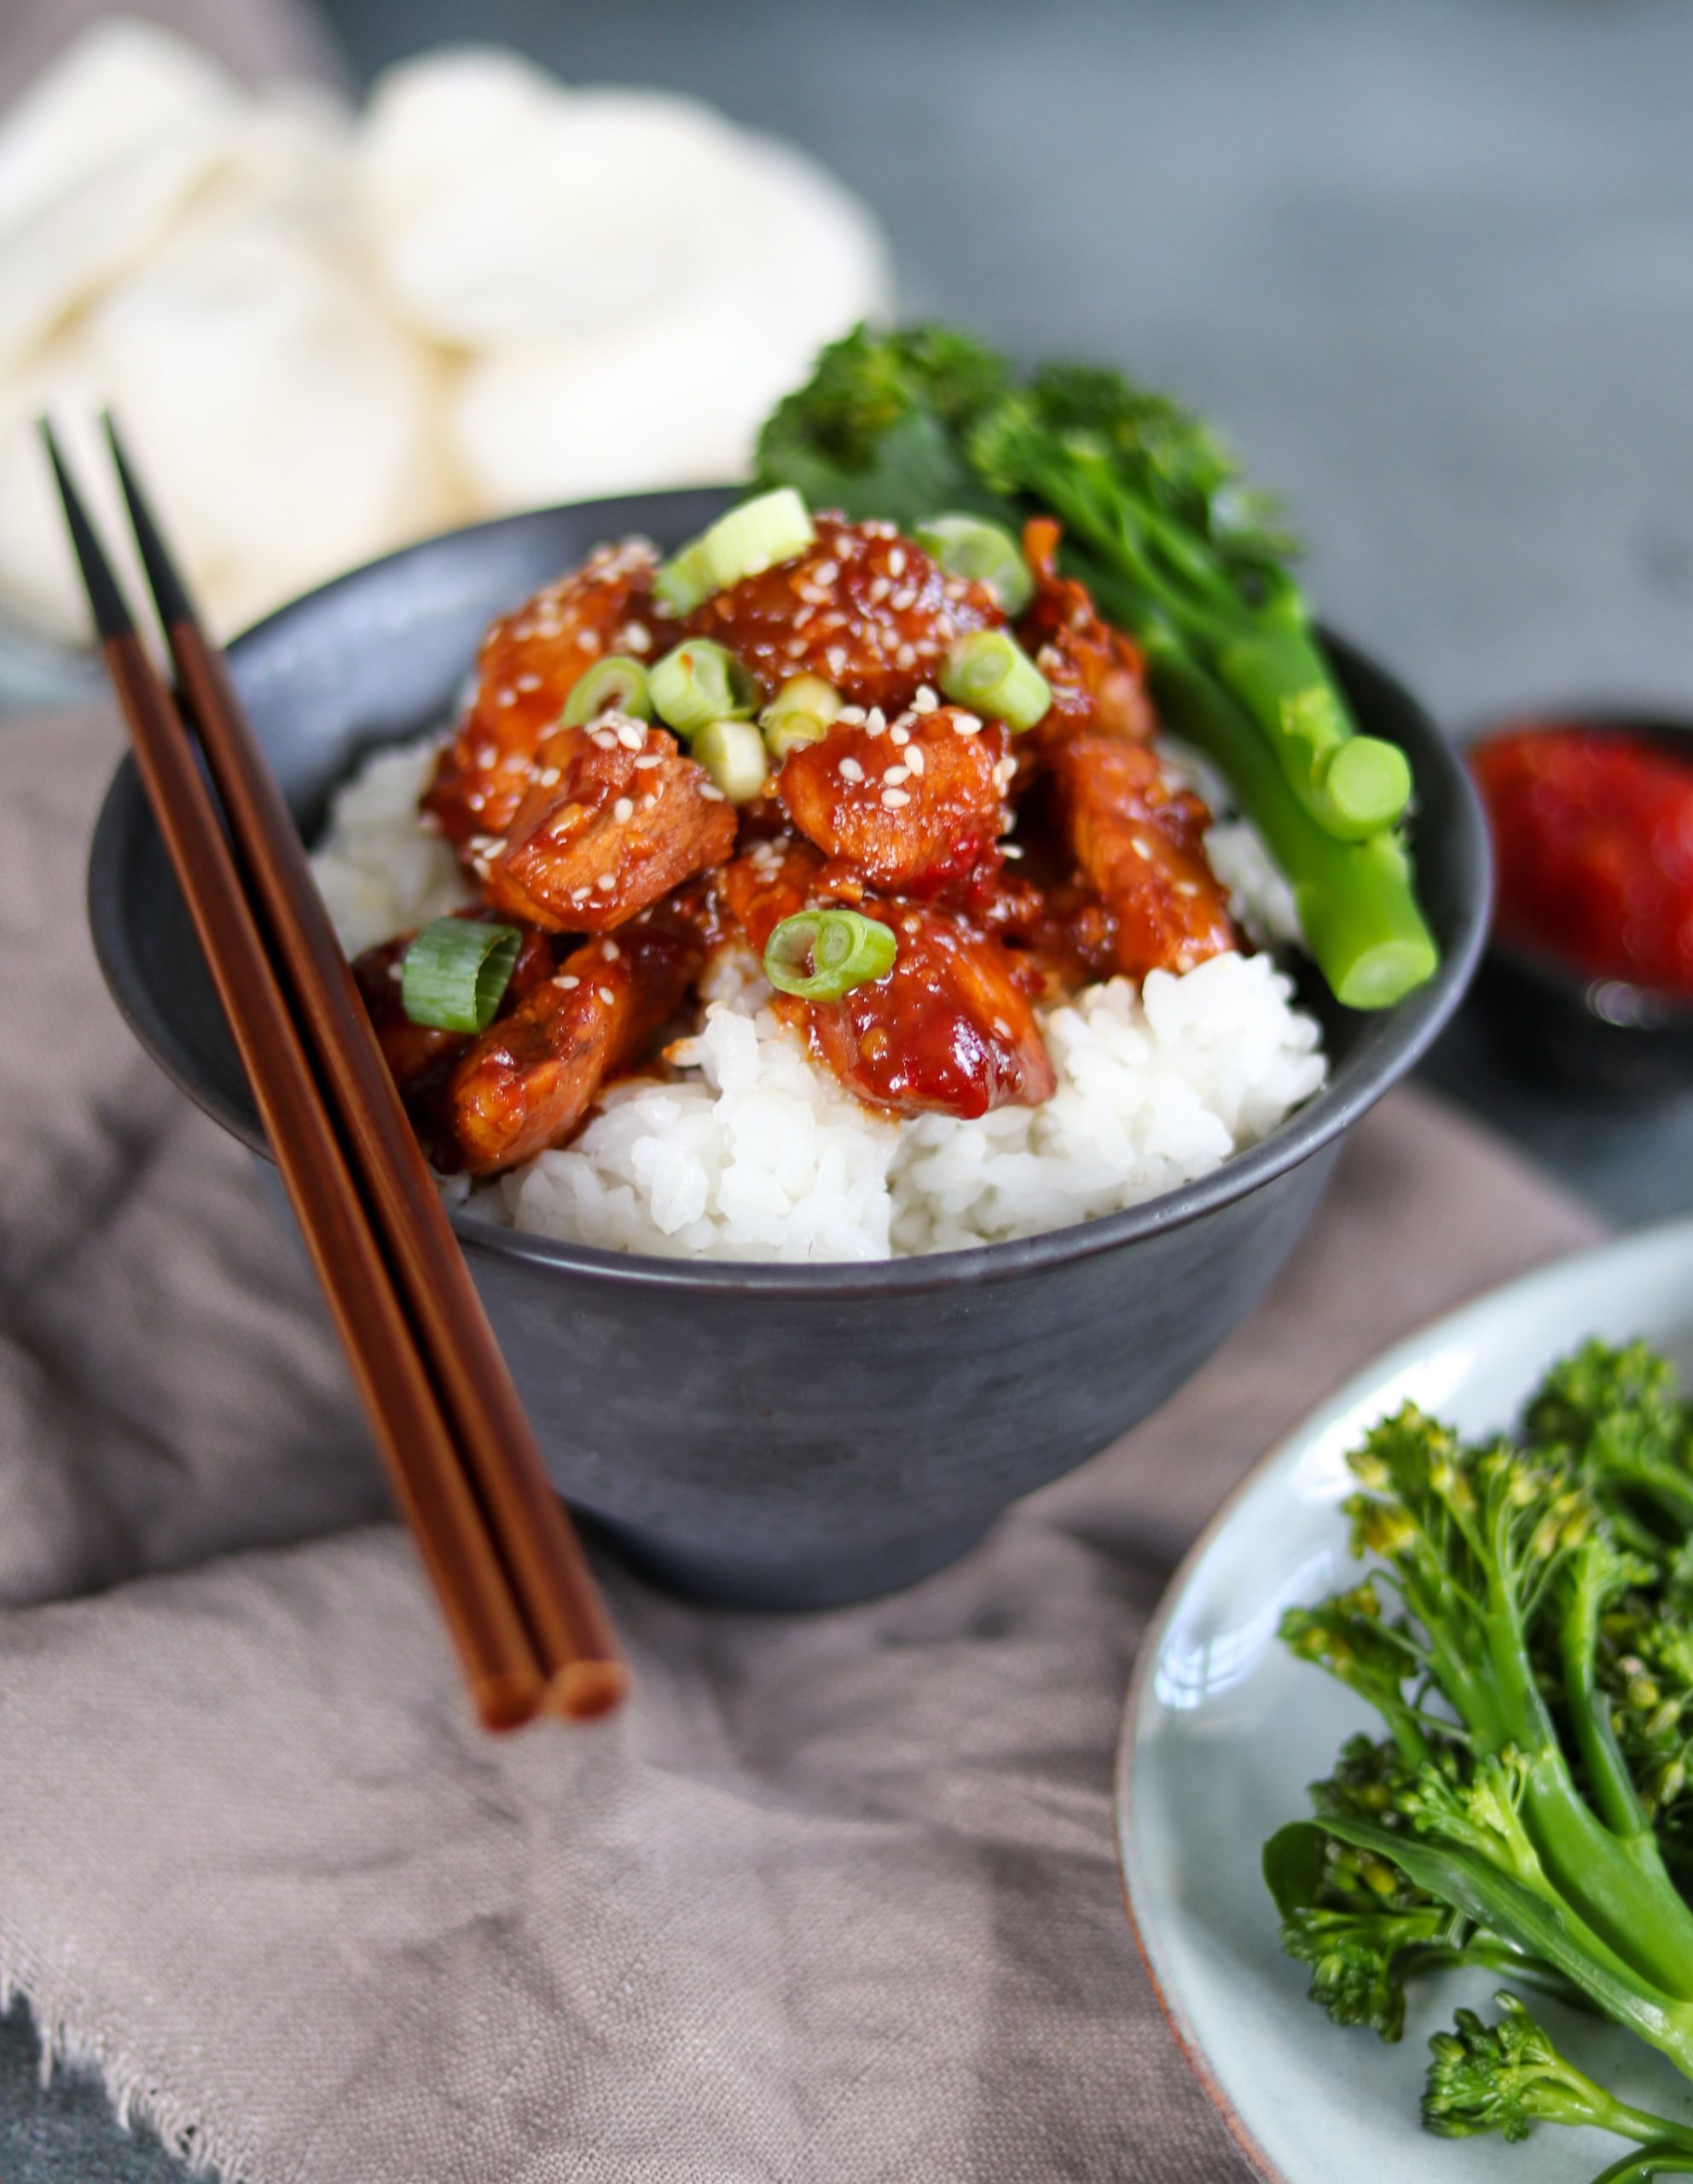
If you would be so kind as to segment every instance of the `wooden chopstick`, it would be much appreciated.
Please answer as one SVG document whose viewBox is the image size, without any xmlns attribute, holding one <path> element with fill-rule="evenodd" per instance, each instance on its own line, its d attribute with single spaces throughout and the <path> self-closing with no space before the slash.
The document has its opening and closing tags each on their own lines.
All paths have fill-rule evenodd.
<svg viewBox="0 0 1693 2184">
<path fill-rule="evenodd" d="M 408 1305 L 424 1337 L 460 1443 L 548 1679 L 548 1705 L 571 1717 L 596 1715 L 619 1702 L 629 1678 L 573 1527 L 548 1480 L 538 1448 L 310 871 L 299 837 L 219 653 L 206 638 L 110 418 L 106 427 L 144 566 L 174 661 L 184 711 L 198 735 L 277 960 Z"/>
<path fill-rule="evenodd" d="M 538 1662 L 478 1510 L 317 1089 L 310 1063 L 276 981 L 187 734 L 138 636 L 49 431 L 43 430 L 108 671 L 128 725 L 141 775 L 183 891 L 270 1139 L 395 1488 L 437 1590 L 478 1712 L 490 1726 L 513 1726 L 536 1712 L 543 1687 Z"/>
<path fill-rule="evenodd" d="M 267 1131 L 405 1518 L 413 1530 L 480 1716 L 490 1728 L 512 1728 L 559 1697 L 557 1664 L 544 1662 L 432 1373 L 427 1349 L 405 1309 L 351 1152 L 325 1103 L 309 1041 L 296 1020 L 187 729 L 142 643 L 50 433 L 43 428 L 92 611 L 144 783 L 188 905 Z M 614 1658 L 599 1708 L 621 1695 L 623 1671 Z"/>
</svg>

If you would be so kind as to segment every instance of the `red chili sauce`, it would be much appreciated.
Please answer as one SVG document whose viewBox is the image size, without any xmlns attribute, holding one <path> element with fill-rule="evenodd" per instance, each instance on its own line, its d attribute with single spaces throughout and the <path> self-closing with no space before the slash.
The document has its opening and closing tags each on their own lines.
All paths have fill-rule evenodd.
<svg viewBox="0 0 1693 2184">
<path fill-rule="evenodd" d="M 1582 972 L 1693 999 L 1693 762 L 1642 736 L 1581 727 L 1526 725 L 1484 738 L 1470 753 L 1470 764 L 1489 816 L 1499 876 L 1495 926 L 1502 938 L 1563 958 Z"/>
</svg>

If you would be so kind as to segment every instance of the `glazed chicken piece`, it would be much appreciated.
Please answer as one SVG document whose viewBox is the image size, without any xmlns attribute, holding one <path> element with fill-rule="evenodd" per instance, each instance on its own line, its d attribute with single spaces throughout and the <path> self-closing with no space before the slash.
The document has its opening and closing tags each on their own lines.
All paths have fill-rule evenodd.
<svg viewBox="0 0 1693 2184">
<path fill-rule="evenodd" d="M 885 524 L 848 525 L 837 517 L 816 518 L 815 543 L 803 555 L 741 582 L 704 602 L 687 623 L 687 633 L 720 641 L 774 693 L 789 677 L 808 672 L 833 683 L 855 706 L 882 707 L 890 717 L 907 706 L 922 683 L 934 682 L 953 642 L 964 633 L 1003 625 L 1005 617 L 985 587 L 948 576 L 930 556 Z"/>
<path fill-rule="evenodd" d="M 527 788 L 530 767 L 541 741 L 557 725 L 565 700 L 583 675 L 601 658 L 617 653 L 648 658 L 669 644 L 652 593 L 656 559 L 645 542 L 628 541 L 599 549 L 583 565 L 492 624 L 479 650 L 474 699 L 451 745 L 444 752 L 422 804 L 455 844 L 505 832 Z"/>
<path fill-rule="evenodd" d="M 1051 1063 L 1012 960 L 997 940 L 954 914 L 912 903 L 866 904 L 863 910 L 893 926 L 899 942 L 895 967 L 884 978 L 853 989 L 837 1003 L 780 1002 L 779 1011 L 800 1010 L 810 1048 L 860 1099 L 896 1114 L 938 1110 L 970 1119 L 1006 1104 L 1037 1105 L 1051 1096 L 1057 1083 Z"/>
<path fill-rule="evenodd" d="M 426 1101 L 450 1064 L 471 1043 L 471 1036 L 415 1024 L 403 1012 L 401 979 L 403 960 L 415 934 L 406 932 L 361 953 L 352 964 L 353 975 L 396 1087 L 409 1105 Z M 508 1010 L 553 973 L 553 946 L 546 935 L 527 928 L 502 1002 L 502 1011 Z M 480 907 L 457 915 L 488 921 L 494 914 Z"/>
<path fill-rule="evenodd" d="M 453 1069 L 443 1092 L 438 1121 L 444 1141 L 437 1162 L 480 1176 L 498 1172 L 566 1140 L 583 1122 L 608 1077 L 634 1060 L 675 1011 L 701 964 L 704 950 L 698 936 L 679 921 L 667 917 L 629 926 L 617 938 L 588 941 L 567 956 L 555 973 L 531 989 L 519 1006 L 474 1043 Z"/>
<path fill-rule="evenodd" d="M 1226 892 L 1210 869 L 1202 839 L 1210 816 L 1200 797 L 1168 781 L 1152 748 L 1105 730 L 1079 729 L 1048 746 L 1046 755 L 1059 817 L 1081 875 L 1107 908 L 1112 922 L 1112 968 L 1136 979 L 1158 967 L 1182 973 L 1211 956 L 1242 945 L 1228 909 Z"/>
<path fill-rule="evenodd" d="M 1041 746 L 1079 727 L 1094 727 L 1141 741 L 1150 741 L 1157 725 L 1146 689 L 1144 666 L 1138 648 L 1102 619 L 1083 584 L 1059 575 L 1056 561 L 1062 526 L 1049 518 L 1036 518 L 1023 527 L 1023 555 L 1036 584 L 1035 596 L 1019 624 L 1019 639 L 1034 657 L 1052 692 L 1052 707 L 1034 732 Z"/>
<path fill-rule="evenodd" d="M 831 859 L 876 891 L 930 900 L 948 892 L 961 897 L 971 884 L 989 877 L 999 863 L 998 839 L 1010 821 L 1005 798 L 1014 769 L 1006 729 L 949 706 L 899 715 L 890 727 L 878 710 L 863 721 L 838 721 L 823 740 L 790 754 L 777 780 L 777 795 L 796 827 Z"/>
<path fill-rule="evenodd" d="M 473 865 L 496 909 L 548 929 L 600 932 L 618 928 L 691 875 L 722 863 L 733 852 L 736 831 L 735 812 L 701 766 L 681 754 L 674 737 L 661 729 L 608 714 L 589 727 L 558 729 L 540 744 L 527 790 L 503 838 L 473 842 Z"/>
<path fill-rule="evenodd" d="M 975 1118 L 1001 1104 L 1037 1104 L 1052 1094 L 1055 1077 L 1016 966 L 1000 943 L 960 916 L 916 903 L 860 898 L 860 909 L 894 928 L 899 952 L 889 974 L 851 989 L 838 1002 L 778 995 L 775 1013 L 803 1031 L 811 1050 L 861 1099 L 896 1114 L 936 1110 Z M 719 875 L 720 898 L 739 921 L 749 944 L 760 954 L 780 920 L 830 900 L 825 866 L 809 844 L 768 842 L 739 857 Z"/>
</svg>

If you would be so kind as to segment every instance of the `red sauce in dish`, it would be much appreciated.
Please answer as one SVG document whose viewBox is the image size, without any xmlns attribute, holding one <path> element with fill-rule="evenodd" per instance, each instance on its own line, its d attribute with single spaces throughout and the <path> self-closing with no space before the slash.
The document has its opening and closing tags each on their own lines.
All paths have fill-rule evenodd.
<svg viewBox="0 0 1693 2184">
<path fill-rule="evenodd" d="M 1693 998 L 1693 763 L 1641 736 L 1583 727 L 1525 727 L 1488 736 L 1470 752 L 1470 763 L 1490 817 L 1498 872 L 1497 929 L 1508 940 L 1562 956 L 1584 972 L 1666 993 Z"/>
</svg>

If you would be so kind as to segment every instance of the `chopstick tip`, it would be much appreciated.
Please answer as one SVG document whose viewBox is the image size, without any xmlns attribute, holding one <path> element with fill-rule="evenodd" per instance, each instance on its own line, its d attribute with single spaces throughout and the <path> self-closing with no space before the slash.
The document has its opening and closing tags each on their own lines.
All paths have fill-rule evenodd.
<svg viewBox="0 0 1693 2184">
<path fill-rule="evenodd" d="M 633 1681 L 627 1665 L 615 1659 L 593 1658 L 567 1663 L 554 1677 L 548 1693 L 548 1709 L 572 1721 L 591 1720 L 610 1713 L 624 1703 Z"/>
<path fill-rule="evenodd" d="M 52 468 L 96 630 L 102 641 L 132 634 L 134 624 L 111 567 L 99 543 L 49 416 L 44 411 L 37 418 L 38 429 Z"/>
<path fill-rule="evenodd" d="M 123 444 L 115 419 L 108 409 L 101 411 L 100 417 L 136 537 L 140 555 L 163 624 L 168 629 L 174 623 L 194 623 L 197 619 L 185 584 L 164 543 L 162 533 L 139 484 Z"/>
</svg>

